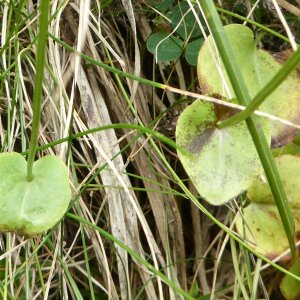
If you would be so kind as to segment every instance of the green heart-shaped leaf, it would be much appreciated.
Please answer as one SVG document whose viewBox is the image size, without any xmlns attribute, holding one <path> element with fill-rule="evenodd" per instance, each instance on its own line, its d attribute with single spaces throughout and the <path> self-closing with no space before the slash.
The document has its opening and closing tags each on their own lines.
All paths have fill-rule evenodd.
<svg viewBox="0 0 300 300">
<path fill-rule="evenodd" d="M 281 179 L 283 183 L 287 197 L 290 203 L 292 208 L 300 208 L 300 187 L 299 183 L 300 173 L 300 157 L 291 155 L 283 155 L 275 159 Z M 268 183 L 267 182 L 264 175 L 259 177 L 260 178 L 255 179 L 253 183 L 249 188 L 247 194 L 248 198 L 252 201 L 262 203 L 275 205 L 274 199 Z"/>
<path fill-rule="evenodd" d="M 253 97 L 269 82 L 281 67 L 281 63 L 275 60 L 271 54 L 263 50 L 257 49 L 254 39 L 253 32 L 248 27 L 237 24 L 233 24 L 223 27 L 230 42 L 239 67 L 247 85 L 250 96 Z M 260 108 L 261 110 L 287 120 L 297 123 L 300 121 L 300 106 L 298 105 L 300 96 L 300 79 L 296 71 L 294 71 L 263 103 Z M 202 90 L 206 93 L 214 93 L 229 98 L 225 91 L 221 77 L 215 63 L 218 59 L 216 57 L 215 47 L 211 37 L 209 37 L 201 48 L 198 58 L 198 77 Z M 278 122 L 272 122 L 271 126 L 272 142 L 274 146 L 286 144 L 291 141 L 297 129 L 285 125 Z M 224 66 L 221 66 L 222 72 L 227 83 L 234 98 L 234 94 Z"/>
<path fill-rule="evenodd" d="M 27 164 L 23 156 L 17 153 L 2 153 L 0 156 L 0 232 L 15 232 L 22 235 L 31 236 L 35 235 L 51 228 L 64 216 L 70 202 L 71 194 L 67 169 L 64 163 L 58 157 L 52 156 L 46 156 L 35 162 L 33 168 L 33 179 L 30 183 L 27 179 Z"/>
<path fill-rule="evenodd" d="M 197 100 L 185 109 L 179 117 L 176 129 L 176 140 L 179 145 L 192 154 L 187 155 L 178 151 L 179 157 L 187 173 L 201 196 L 213 205 L 220 205 L 235 197 L 248 188 L 256 176 L 262 172 L 261 164 L 250 135 L 244 122 L 234 126 L 225 128 L 221 130 L 216 128 L 217 118 L 216 112 L 213 104 Z"/>
<path fill-rule="evenodd" d="M 263 255 L 271 259 L 279 255 L 290 247 L 276 206 L 272 205 L 257 203 L 250 203 L 243 211 L 243 217 L 239 214 L 236 221 L 236 226 L 237 232 L 247 240 L 252 243 L 254 248 Z M 300 221 L 300 210 L 293 209 L 293 214 L 295 218 L 296 232 L 300 230 Z"/>
</svg>

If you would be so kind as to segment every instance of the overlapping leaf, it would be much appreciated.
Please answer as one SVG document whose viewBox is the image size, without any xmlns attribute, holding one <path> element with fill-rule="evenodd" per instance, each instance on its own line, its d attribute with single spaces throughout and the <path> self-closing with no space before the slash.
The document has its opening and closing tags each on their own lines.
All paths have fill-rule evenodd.
<svg viewBox="0 0 300 300">
<path fill-rule="evenodd" d="M 254 247 L 260 252 L 266 256 L 272 258 L 277 256 L 289 248 L 288 242 L 286 238 L 284 230 L 268 183 L 265 181 L 264 176 L 261 176 L 255 180 L 249 189 L 247 195 L 251 203 L 244 209 L 243 214 L 239 214 L 236 225 L 238 233 L 245 237 L 248 241 L 252 242 Z M 300 157 L 291 155 L 284 155 L 276 159 L 277 166 L 289 201 L 290 201 L 295 222 L 295 231 L 300 233 L 300 187 L 299 183 L 300 171 Z"/>
<path fill-rule="evenodd" d="M 176 129 L 176 140 L 179 145 L 187 150 L 192 155 L 185 155 L 179 151 L 178 155 L 185 169 L 201 196 L 213 205 L 221 205 L 238 195 L 249 187 L 254 179 L 262 170 L 261 164 L 254 145 L 245 123 L 240 124 L 220 130 L 216 126 L 218 119 L 214 105 L 210 103 L 205 103 L 198 100 L 183 111 L 179 118 Z"/>
<path fill-rule="evenodd" d="M 251 203 L 243 210 L 243 217 L 239 215 L 235 225 L 240 235 L 244 237 L 247 241 L 251 243 L 256 250 L 265 256 L 271 259 L 279 255 L 288 249 L 289 247 L 288 241 L 276 206 L 274 205 Z M 300 220 L 300 210 L 292 210 L 295 218 Z M 296 231 L 300 231 L 300 226 L 299 222 L 296 222 Z"/>
<path fill-rule="evenodd" d="M 258 49 L 255 42 L 253 33 L 250 28 L 237 24 L 233 24 L 223 27 L 230 42 L 239 67 L 247 85 L 250 96 L 253 97 L 269 82 L 281 67 L 281 63 L 276 60 L 271 54 L 265 51 Z M 300 108 L 299 104 L 300 94 L 300 79 L 296 71 L 295 71 L 269 96 L 261 106 L 261 110 L 296 123 L 300 121 Z M 224 67 L 221 63 L 221 70 L 228 87 L 233 97 L 229 97 L 227 92 L 219 70 L 216 66 L 220 61 L 216 53 L 215 46 L 210 36 L 201 48 L 198 59 L 198 76 L 202 90 L 206 93 L 214 93 L 219 94 L 225 97 L 234 98 L 234 93 Z M 289 127 L 278 122 L 272 122 L 272 142 L 274 146 L 286 144 L 293 138 L 293 134 L 297 131 L 297 129 Z"/>
<path fill-rule="evenodd" d="M 299 183 L 300 171 L 300 157 L 291 155 L 285 155 L 276 158 L 276 162 L 282 181 L 284 185 L 286 194 L 292 208 L 296 208 L 300 209 L 300 187 Z M 248 197 L 251 201 L 256 202 L 275 205 L 274 199 L 269 185 L 266 180 L 264 176 L 259 176 L 253 183 L 249 188 L 247 193 Z"/>
</svg>

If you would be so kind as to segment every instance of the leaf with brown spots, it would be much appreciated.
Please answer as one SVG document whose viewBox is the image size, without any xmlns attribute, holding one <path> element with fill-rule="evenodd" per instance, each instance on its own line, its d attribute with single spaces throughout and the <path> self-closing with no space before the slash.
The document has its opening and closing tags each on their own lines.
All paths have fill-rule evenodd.
<svg viewBox="0 0 300 300">
<path fill-rule="evenodd" d="M 234 126 L 222 129 L 218 129 L 216 125 L 218 118 L 213 104 L 204 102 L 197 100 L 183 111 L 178 120 L 176 131 L 176 141 L 179 146 L 187 150 L 192 155 L 186 155 L 178 150 L 178 155 L 187 173 L 201 196 L 210 203 L 214 205 L 221 205 L 237 196 L 248 188 L 256 176 L 262 172 L 261 164 L 245 122 L 239 124 Z M 270 140 L 270 133 L 268 139 Z"/>
</svg>

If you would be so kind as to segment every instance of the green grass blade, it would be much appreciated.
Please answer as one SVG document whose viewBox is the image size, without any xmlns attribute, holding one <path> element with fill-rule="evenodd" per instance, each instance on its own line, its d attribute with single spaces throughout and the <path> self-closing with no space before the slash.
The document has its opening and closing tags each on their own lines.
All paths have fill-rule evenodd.
<svg viewBox="0 0 300 300">
<path fill-rule="evenodd" d="M 83 244 L 83 250 L 85 263 L 86 269 L 88 276 L 87 276 L 90 292 L 90 296 L 91 300 L 95 300 L 96 299 L 95 297 L 93 285 L 91 272 L 89 263 L 89 259 L 88 254 L 87 247 L 85 239 L 85 235 L 84 231 L 83 226 L 80 226 L 81 236 Z"/>
<path fill-rule="evenodd" d="M 73 140 L 84 136 L 90 134 L 105 130 L 112 129 L 130 129 L 139 131 L 142 134 L 146 134 L 146 133 L 160 140 L 167 145 L 174 149 L 178 149 L 188 156 L 189 152 L 183 148 L 178 146 L 173 140 L 158 132 L 148 127 L 146 127 L 138 125 L 123 123 L 118 123 L 120 124 L 112 124 L 94 128 L 74 134 L 72 134 L 68 137 L 60 139 L 57 140 L 41 146 L 37 148 L 37 152 L 54 146 L 60 144 L 64 142 L 68 142 Z M 21 154 L 25 154 L 28 152 L 24 152 Z"/>
<path fill-rule="evenodd" d="M 143 78 L 137 76 L 133 74 L 127 73 L 119 69 L 117 69 L 106 64 L 102 62 L 98 61 L 94 59 L 89 56 L 77 51 L 77 50 L 62 41 L 52 34 L 48 32 L 49 37 L 59 44 L 72 53 L 74 53 L 81 57 L 83 59 L 91 63 L 96 66 L 98 66 L 108 71 L 127 78 L 138 81 L 141 83 L 145 84 L 150 85 L 157 88 L 164 89 L 166 88 L 166 85 Z"/>
<path fill-rule="evenodd" d="M 232 257 L 233 265 L 235 272 L 236 279 L 238 283 L 238 285 L 243 295 L 243 299 L 248 300 L 250 300 L 245 286 L 243 281 L 244 281 L 240 271 L 240 265 L 238 259 L 237 248 L 236 250 L 235 240 L 231 238 L 230 241 L 230 246 Z"/>
<path fill-rule="evenodd" d="M 32 255 L 33 255 L 35 259 L 36 269 L 37 269 L 40 282 L 42 291 L 43 298 L 45 295 L 45 285 L 43 276 L 42 269 L 38 255 L 36 251 L 33 251 Z M 31 248 L 34 249 L 35 249 L 35 246 L 32 239 L 30 240 Z"/>
<path fill-rule="evenodd" d="M 57 258 L 62 268 L 70 286 L 77 300 L 82 300 L 84 299 L 81 294 L 79 289 L 75 281 L 66 264 L 63 259 L 60 255 L 57 255 Z M 55 250 L 55 248 L 53 244 L 50 240 L 47 240 L 46 243 L 49 248 L 54 252 Z"/>
<path fill-rule="evenodd" d="M 255 266 L 254 274 L 253 278 L 253 282 L 251 294 L 251 300 L 255 300 L 257 299 L 256 297 L 259 284 L 260 273 L 260 269 L 261 267 L 262 261 L 261 259 L 257 259 Z"/>
<path fill-rule="evenodd" d="M 257 128 L 254 116 L 251 116 L 246 119 L 246 123 L 256 148 L 262 164 L 274 198 L 284 227 L 291 251 L 292 256 L 295 261 L 297 258 L 297 254 L 294 239 L 294 229 L 295 227 L 292 213 L 274 160 L 271 151 L 261 128 Z M 201 6 L 203 10 L 220 54 L 238 101 L 242 105 L 247 106 L 251 99 L 239 68 L 232 53 L 231 46 L 228 40 L 219 16 L 214 4 L 212 0 L 201 0 Z"/>
<path fill-rule="evenodd" d="M 158 270 L 151 265 L 151 264 L 141 257 L 135 252 L 133 250 L 117 239 L 109 233 L 101 228 L 80 217 L 70 213 L 67 213 L 66 216 L 83 224 L 85 224 L 96 230 L 102 235 L 109 240 L 113 242 L 122 248 L 127 251 L 127 253 L 131 255 L 135 260 L 144 265 L 144 266 L 168 285 L 175 291 L 186 299 L 195 299 L 183 290 L 167 277 Z"/>
</svg>

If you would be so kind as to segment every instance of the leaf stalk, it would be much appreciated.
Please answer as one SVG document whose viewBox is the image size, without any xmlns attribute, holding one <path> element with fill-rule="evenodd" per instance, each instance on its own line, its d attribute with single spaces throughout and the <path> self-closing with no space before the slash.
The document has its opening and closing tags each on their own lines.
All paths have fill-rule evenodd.
<svg viewBox="0 0 300 300">
<path fill-rule="evenodd" d="M 29 146 L 29 150 L 27 162 L 27 179 L 29 182 L 33 180 L 33 165 L 35 157 L 38 140 L 39 132 L 40 121 L 41 111 L 41 105 L 43 78 L 45 59 L 46 47 L 48 35 L 47 33 L 48 25 L 49 12 L 50 0 L 41 0 L 39 9 L 40 13 L 39 20 L 39 31 L 37 41 L 37 47 L 36 70 L 36 74 L 34 82 L 33 105 L 33 113 L 32 126 Z"/>
</svg>

